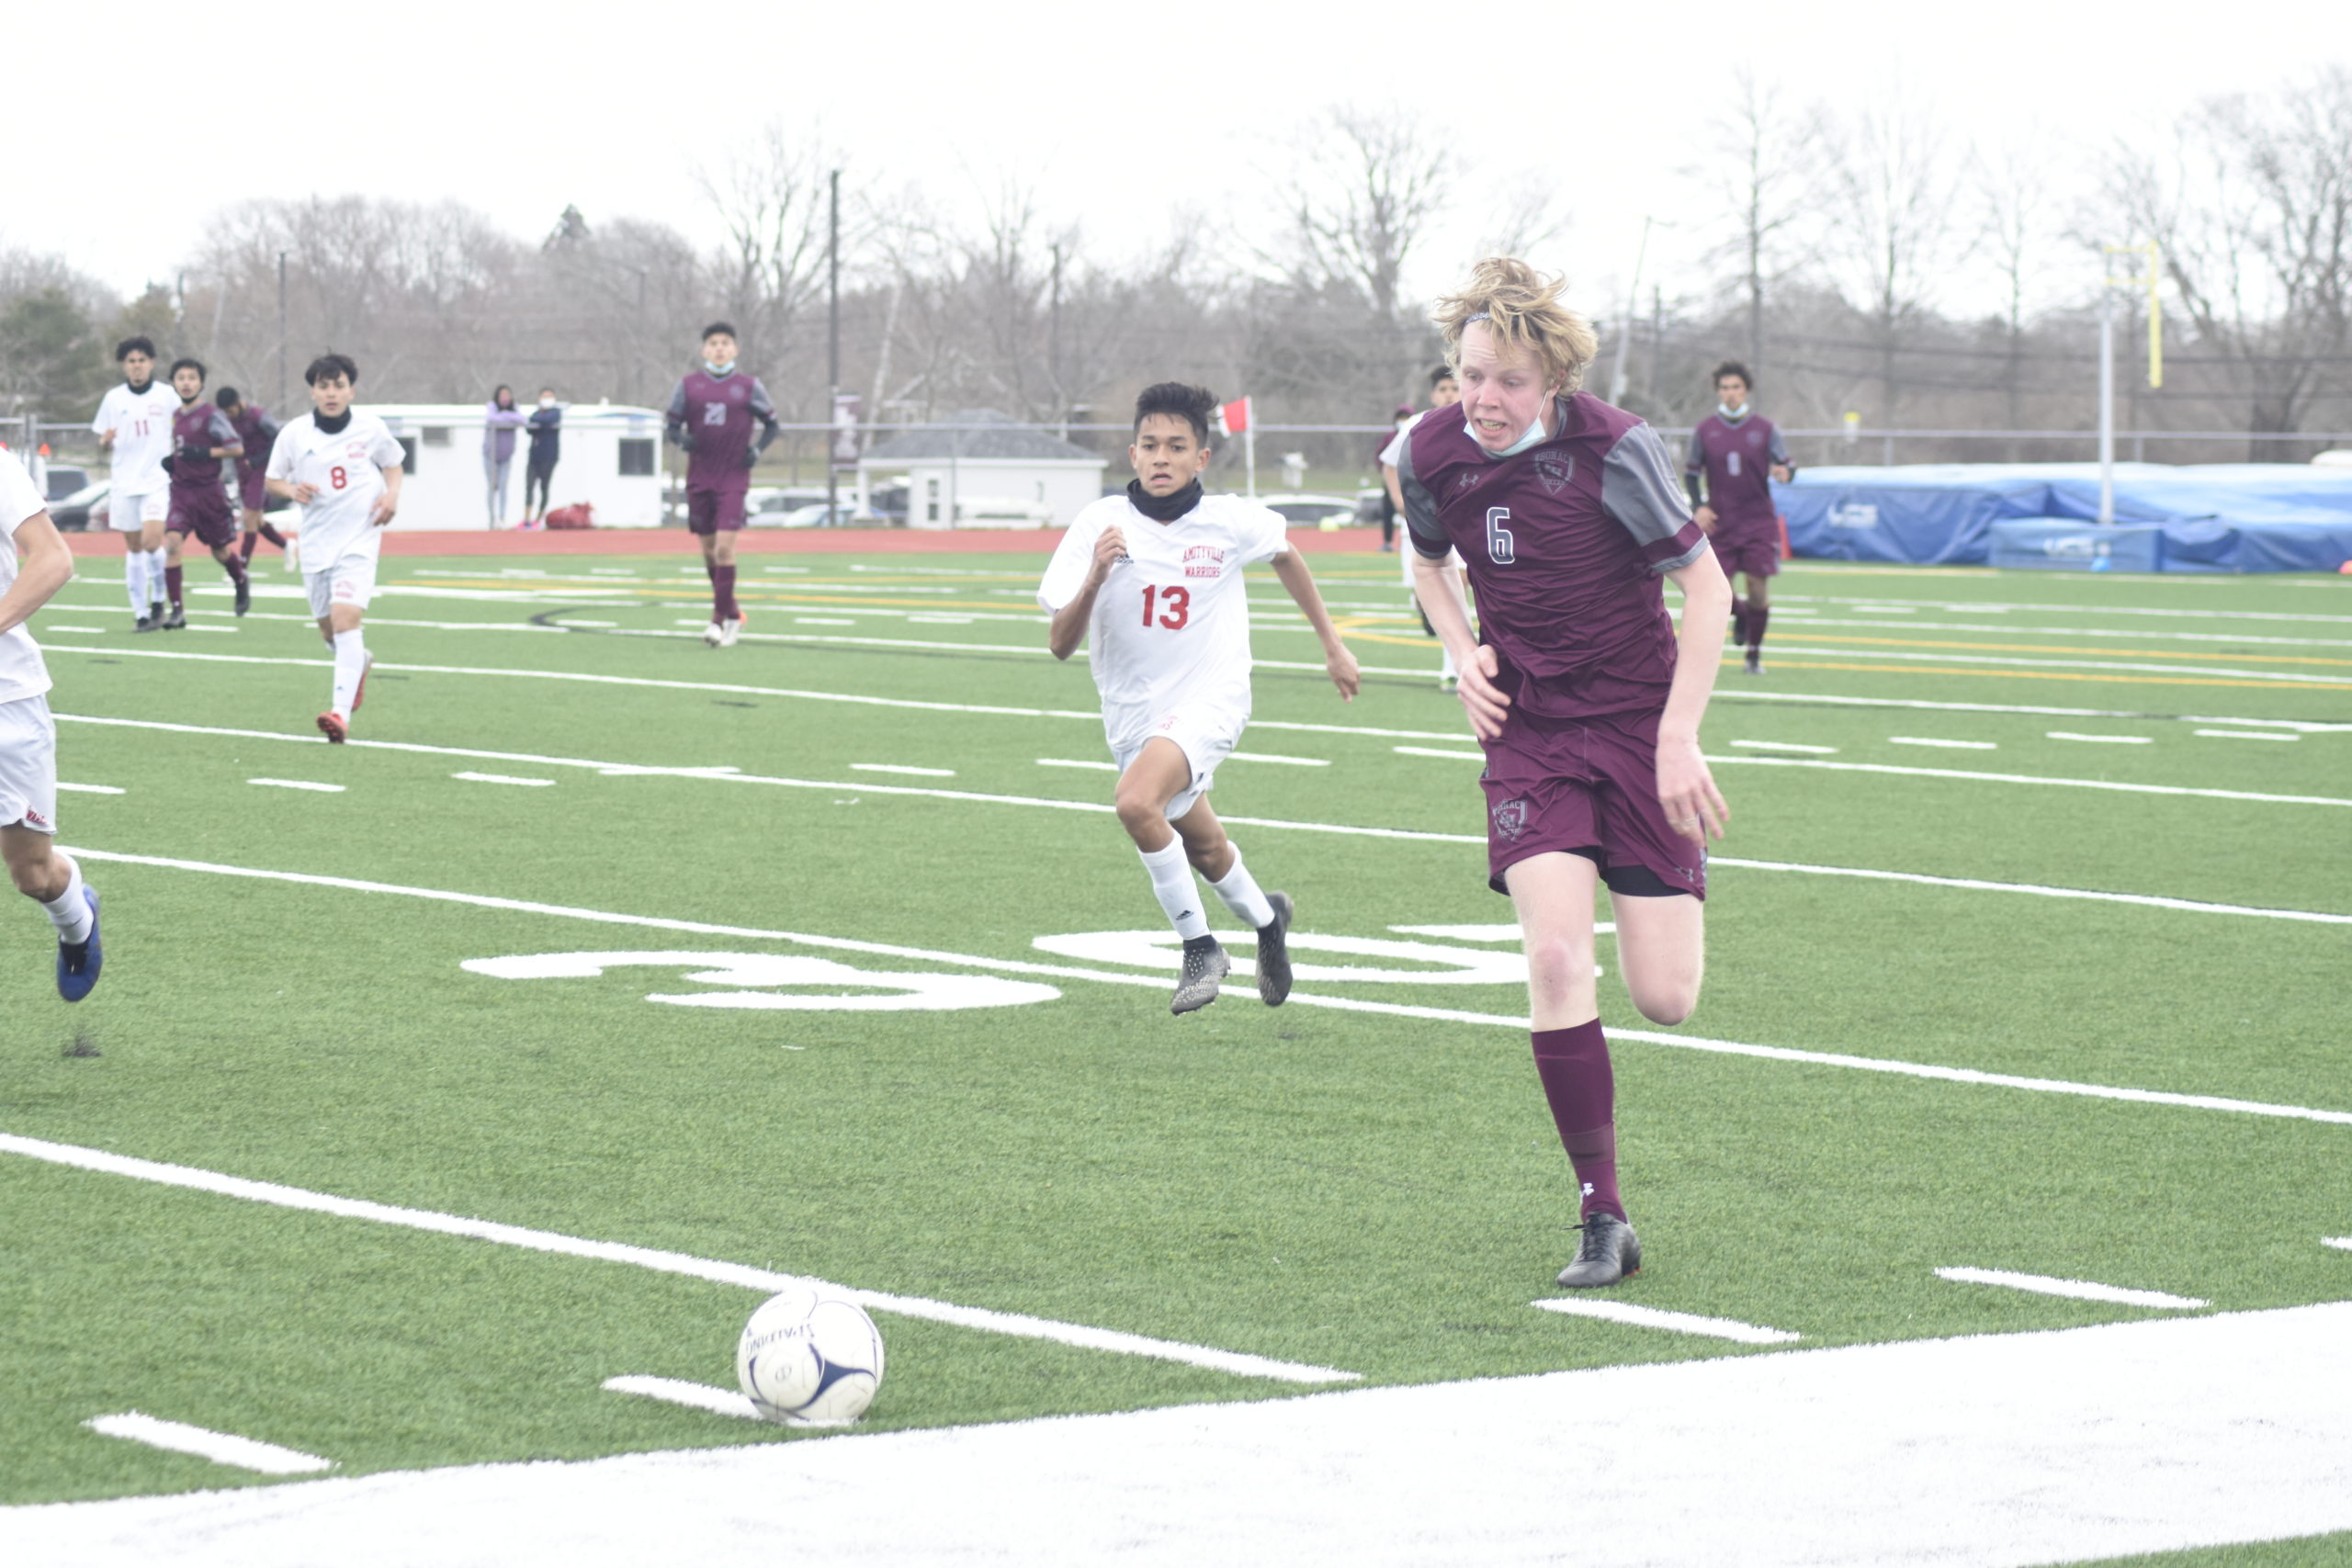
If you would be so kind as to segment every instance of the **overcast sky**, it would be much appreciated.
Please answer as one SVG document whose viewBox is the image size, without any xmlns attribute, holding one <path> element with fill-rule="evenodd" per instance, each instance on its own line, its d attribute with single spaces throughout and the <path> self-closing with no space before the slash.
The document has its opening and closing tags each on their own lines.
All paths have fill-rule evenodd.
<svg viewBox="0 0 2352 1568">
<path fill-rule="evenodd" d="M 1567 272 L 1590 314 L 1614 314 L 1646 213 L 1665 220 L 1650 265 L 1670 292 L 1699 288 L 1711 212 L 1691 178 L 1736 65 L 1835 107 L 1894 90 L 1934 106 L 1959 138 L 1990 148 L 2023 136 L 2053 152 L 2062 192 L 2113 138 L 2151 135 L 2201 96 L 2272 88 L 2321 62 L 2352 62 L 2352 33 L 2340 1 L 2245 0 L 2233 6 L 1984 0 L 1960 6 L 1699 0 L 1670 6 L 1518 5 L 1262 0 L 1246 6 L 1086 3 L 784 5 L 723 0 L 627 6 L 605 0 L 413 0 L 397 6 L 252 0 L 224 9 L 127 1 L 31 0 L 8 27 L 7 202 L 0 210 L 0 243 L 57 252 L 122 291 L 170 278 L 193 252 L 208 212 L 243 197 L 344 194 L 462 201 L 536 240 L 568 202 L 595 219 L 637 214 L 709 237 L 692 176 L 768 118 L 819 128 L 846 150 L 850 178 L 893 189 L 913 181 L 944 205 L 968 207 L 1010 178 L 1033 185 L 1048 217 L 1079 222 L 1098 255 L 1147 251 L 1187 207 L 1263 229 L 1262 194 L 1301 125 L 1337 103 L 1421 107 L 1474 173 L 1462 209 L 1424 245 L 1414 282 L 1425 292 L 1450 278 L 1475 243 L 1487 194 L 1530 174 L 1555 184 L 1572 226 L 1538 258 Z M 1956 271 L 1948 304 L 1990 304 L 1982 268 Z M 2048 297 L 2073 292 L 2069 276 L 2052 272 Z"/>
</svg>

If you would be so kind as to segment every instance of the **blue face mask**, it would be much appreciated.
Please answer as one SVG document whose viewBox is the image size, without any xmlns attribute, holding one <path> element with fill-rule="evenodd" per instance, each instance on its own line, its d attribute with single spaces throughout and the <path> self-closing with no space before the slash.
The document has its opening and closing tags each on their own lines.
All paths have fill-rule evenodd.
<svg viewBox="0 0 2352 1568">
<path fill-rule="evenodd" d="M 1717 411 L 1726 421 L 1736 422 L 1745 417 L 1747 411 L 1744 402 L 1736 407 L 1719 402 Z"/>
<path fill-rule="evenodd" d="M 730 374 L 734 367 L 735 361 L 731 359 L 724 362 L 715 362 L 706 359 L 704 363 L 708 373 L 716 377 L 723 377 Z"/>
<path fill-rule="evenodd" d="M 1518 455 L 1530 449 L 1545 437 L 1540 410 L 1536 419 L 1524 434 L 1508 447 L 1491 455 L 1498 457 L 1506 457 Z"/>
</svg>

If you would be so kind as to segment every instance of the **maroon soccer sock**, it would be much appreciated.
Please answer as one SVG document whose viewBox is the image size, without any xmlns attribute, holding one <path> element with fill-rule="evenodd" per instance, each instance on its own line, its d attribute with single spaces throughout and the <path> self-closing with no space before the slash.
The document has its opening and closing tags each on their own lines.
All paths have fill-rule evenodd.
<svg viewBox="0 0 2352 1568">
<path fill-rule="evenodd" d="M 1533 1032 L 1531 1035 L 1536 1065 L 1564 1148 L 1570 1157 L 1582 1191 L 1582 1213 L 1605 1211 L 1623 1220 L 1626 1218 L 1617 1185 L 1613 1117 L 1613 1074 L 1603 1032 L 1598 1019 L 1575 1027 Z"/>
<path fill-rule="evenodd" d="M 182 607 L 183 568 L 175 566 L 166 566 L 165 571 L 166 592 L 172 608 L 176 611 Z"/>
<path fill-rule="evenodd" d="M 273 525 L 265 521 L 258 525 L 259 536 L 267 540 L 282 551 L 286 550 L 288 541 Z"/>
<path fill-rule="evenodd" d="M 238 558 L 241 561 L 249 562 L 261 536 L 257 532 L 248 531 L 243 533 L 239 546 Z"/>
<path fill-rule="evenodd" d="M 1747 645 L 1751 651 L 1760 649 L 1769 622 L 1769 608 L 1750 607 L 1747 613 L 1747 622 L 1749 635 Z"/>
<path fill-rule="evenodd" d="M 232 583 L 241 583 L 247 580 L 247 573 L 244 558 L 232 550 L 224 558 L 221 563 Z"/>
<path fill-rule="evenodd" d="M 737 569 L 730 564 L 712 567 L 712 578 L 714 588 L 715 619 L 740 619 L 740 611 L 734 597 L 734 590 Z"/>
<path fill-rule="evenodd" d="M 1735 644 L 1744 646 L 1747 643 L 1750 612 L 1747 599 L 1736 594 L 1732 602 L 1732 629 Z"/>
</svg>

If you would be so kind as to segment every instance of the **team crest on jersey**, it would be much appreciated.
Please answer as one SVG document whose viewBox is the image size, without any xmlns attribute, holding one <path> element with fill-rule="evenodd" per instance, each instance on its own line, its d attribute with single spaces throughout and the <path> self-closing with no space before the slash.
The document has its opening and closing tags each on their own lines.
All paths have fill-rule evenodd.
<svg viewBox="0 0 2352 1568">
<path fill-rule="evenodd" d="M 368 445 L 362 440 L 355 440 L 346 444 L 345 454 L 347 459 L 356 460 L 365 456 Z"/>
<path fill-rule="evenodd" d="M 1573 456 L 1554 453 L 1537 455 L 1532 464 L 1536 476 L 1548 493 L 1556 495 L 1568 484 L 1573 475 L 1575 460 Z"/>
<path fill-rule="evenodd" d="M 1526 829 L 1528 816 L 1528 802 L 1525 797 L 1515 797 L 1497 803 L 1491 809 L 1490 814 L 1495 833 L 1508 840 L 1514 840 Z"/>
<path fill-rule="evenodd" d="M 1185 549 L 1182 558 L 1184 576 L 1197 578 L 1216 578 L 1221 576 L 1224 570 L 1225 551 L 1215 547 L 1204 545 L 1195 545 Z"/>
<path fill-rule="evenodd" d="M 51 826 L 40 812 L 28 807 L 24 812 L 22 820 L 33 828 L 45 830 Z"/>
</svg>

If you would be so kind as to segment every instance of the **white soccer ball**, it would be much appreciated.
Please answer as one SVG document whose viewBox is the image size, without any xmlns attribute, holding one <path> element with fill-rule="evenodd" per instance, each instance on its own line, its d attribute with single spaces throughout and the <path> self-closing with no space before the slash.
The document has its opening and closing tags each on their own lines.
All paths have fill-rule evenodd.
<svg viewBox="0 0 2352 1568">
<path fill-rule="evenodd" d="M 884 1346 L 879 1331 L 863 1308 L 845 1296 L 810 1288 L 794 1288 L 772 1297 L 752 1314 L 739 1340 L 738 1372 L 741 1388 L 763 1419 L 796 1426 L 844 1426 L 854 1422 L 873 1400 L 884 1374 Z"/>
</svg>

